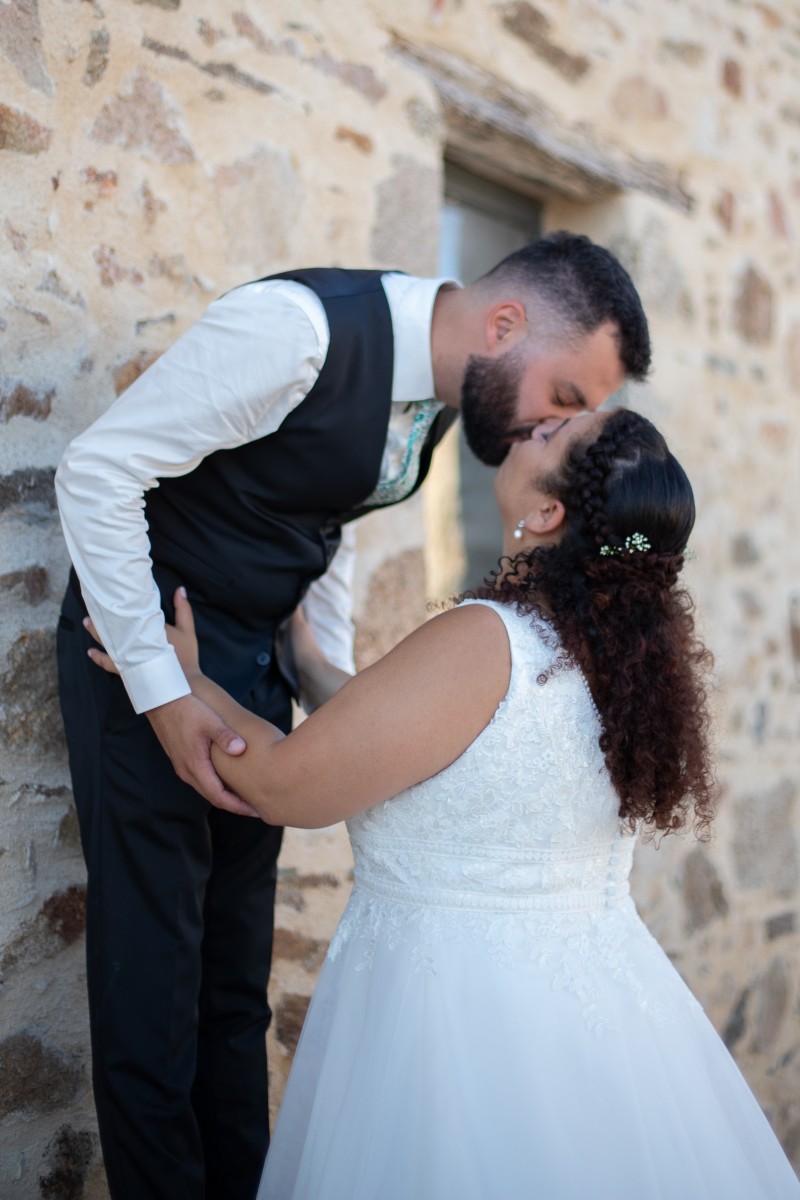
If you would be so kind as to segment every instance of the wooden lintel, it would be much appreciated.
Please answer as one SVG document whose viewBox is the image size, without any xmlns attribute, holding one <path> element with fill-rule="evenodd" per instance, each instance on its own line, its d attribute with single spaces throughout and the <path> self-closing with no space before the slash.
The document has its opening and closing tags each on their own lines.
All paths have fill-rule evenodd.
<svg viewBox="0 0 800 1200">
<path fill-rule="evenodd" d="M 445 127 L 448 156 L 461 165 L 538 199 L 554 193 L 579 201 L 592 202 L 623 191 L 642 191 L 684 211 L 690 211 L 694 202 L 677 171 L 658 161 L 641 159 L 596 136 L 583 125 L 567 125 L 540 99 L 517 89 L 500 78 L 442 48 L 416 44 L 395 33 L 392 46 L 394 53 L 426 76 L 439 94 Z"/>
</svg>

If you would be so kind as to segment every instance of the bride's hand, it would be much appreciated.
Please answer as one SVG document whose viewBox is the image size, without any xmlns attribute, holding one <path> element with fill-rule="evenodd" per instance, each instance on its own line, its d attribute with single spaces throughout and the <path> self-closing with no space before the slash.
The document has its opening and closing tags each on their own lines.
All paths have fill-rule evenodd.
<svg viewBox="0 0 800 1200">
<path fill-rule="evenodd" d="M 316 665 L 326 661 L 312 628 L 306 617 L 301 605 L 298 605 L 288 622 L 288 627 L 295 664 L 299 672 L 304 673 L 312 669 Z"/>
<path fill-rule="evenodd" d="M 189 682 L 193 675 L 200 675 L 199 654 L 192 609 L 184 588 L 180 587 L 174 595 L 175 617 L 175 625 L 166 624 L 166 637 L 175 650 L 181 666 Z M 88 653 L 93 662 L 108 673 L 120 674 L 111 657 L 102 649 L 91 648 Z M 86 617 L 83 622 L 84 626 L 93 638 L 100 644 L 100 638 L 90 617 Z"/>
<path fill-rule="evenodd" d="M 313 630 L 302 609 L 299 605 L 288 624 L 294 661 L 303 705 L 309 713 L 319 707 L 350 679 L 350 674 L 331 664 L 320 647 Z"/>
<path fill-rule="evenodd" d="M 166 634 L 169 642 L 173 647 L 189 683 L 193 675 L 200 675 L 199 650 L 192 608 L 184 587 L 179 587 L 174 594 L 175 626 L 166 624 Z"/>
</svg>

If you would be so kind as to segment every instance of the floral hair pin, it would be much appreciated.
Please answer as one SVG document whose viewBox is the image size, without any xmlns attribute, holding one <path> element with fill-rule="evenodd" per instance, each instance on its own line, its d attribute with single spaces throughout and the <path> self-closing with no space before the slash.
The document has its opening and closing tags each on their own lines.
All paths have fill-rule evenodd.
<svg viewBox="0 0 800 1200">
<path fill-rule="evenodd" d="M 651 545 L 648 539 L 643 534 L 636 532 L 625 538 L 624 546 L 616 547 L 605 544 L 600 547 L 599 554 L 604 557 L 613 556 L 620 556 L 626 553 L 633 554 L 638 552 L 645 553 L 651 549 Z"/>
</svg>

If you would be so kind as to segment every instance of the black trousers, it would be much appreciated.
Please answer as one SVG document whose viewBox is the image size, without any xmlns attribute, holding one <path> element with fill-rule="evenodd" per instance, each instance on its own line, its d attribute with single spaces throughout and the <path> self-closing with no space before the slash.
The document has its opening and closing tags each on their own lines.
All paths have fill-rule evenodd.
<svg viewBox="0 0 800 1200">
<path fill-rule="evenodd" d="M 145 717 L 134 714 L 120 679 L 97 668 L 86 655 L 92 641 L 82 627 L 83 604 L 70 589 L 66 596 L 57 634 L 60 689 L 81 838 L 88 871 L 87 916 L 87 969 L 95 1096 L 102 1147 L 113 1200 L 254 1200 L 268 1143 L 267 1082 L 265 1035 L 270 1017 L 265 988 L 271 959 L 277 857 L 283 830 L 217 810 L 179 780 Z M 291 717 L 289 689 L 272 667 L 244 703 L 287 731 Z"/>
</svg>

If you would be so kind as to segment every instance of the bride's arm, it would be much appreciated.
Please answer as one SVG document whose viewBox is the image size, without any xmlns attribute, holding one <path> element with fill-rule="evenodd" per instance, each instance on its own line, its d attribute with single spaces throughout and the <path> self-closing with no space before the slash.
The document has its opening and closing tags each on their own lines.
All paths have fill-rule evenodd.
<svg viewBox="0 0 800 1200">
<path fill-rule="evenodd" d="M 321 707 L 286 738 L 273 726 L 239 706 L 225 691 L 199 672 L 192 647 L 191 610 L 187 600 L 176 595 L 176 628 L 171 638 L 195 694 L 211 706 L 247 741 L 247 751 L 237 758 L 211 752 L 223 782 L 271 824 L 322 828 L 378 803 L 435 774 L 455 760 L 490 721 L 509 685 L 510 652 L 503 620 L 487 606 L 471 605 L 444 612 L 423 625 L 381 660 L 349 680 Z"/>
</svg>

